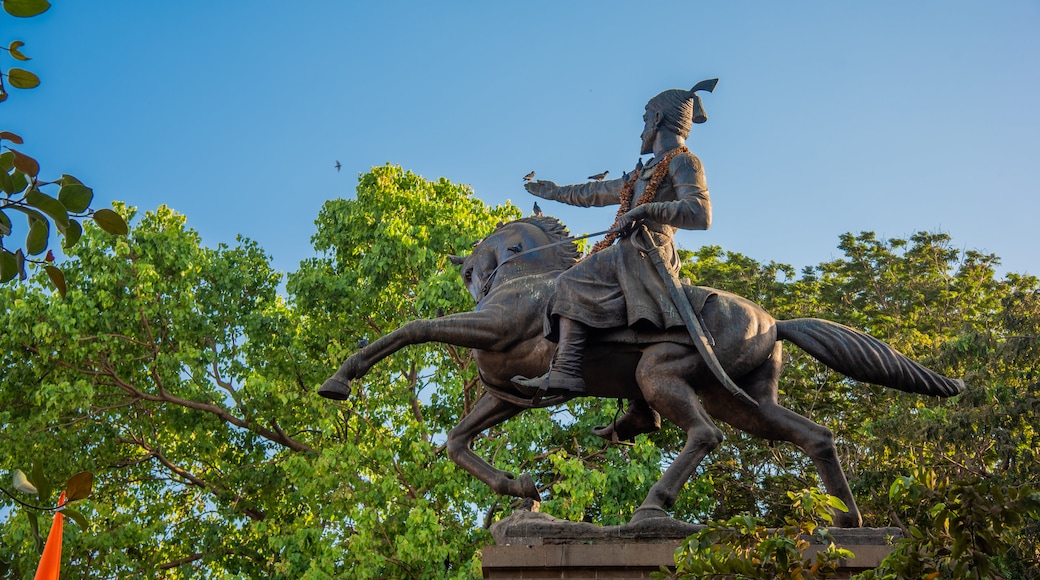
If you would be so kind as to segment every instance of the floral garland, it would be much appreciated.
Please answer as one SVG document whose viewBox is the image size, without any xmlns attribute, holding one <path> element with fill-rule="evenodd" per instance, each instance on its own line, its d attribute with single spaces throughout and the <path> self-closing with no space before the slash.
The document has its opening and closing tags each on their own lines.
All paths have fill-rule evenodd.
<svg viewBox="0 0 1040 580">
<path fill-rule="evenodd" d="M 670 163 L 677 154 L 690 152 L 686 146 L 681 146 L 665 155 L 654 171 L 643 193 L 637 201 L 636 206 L 652 202 L 656 196 L 658 188 L 663 181 Z M 619 225 L 622 216 L 632 209 L 632 202 L 636 181 L 638 180 L 640 171 L 635 171 L 633 176 L 624 184 L 620 194 L 620 206 L 611 230 L 616 230 Z M 604 239 L 596 243 L 588 254 L 591 255 L 610 246 L 619 236 L 619 232 L 611 231 Z"/>
</svg>

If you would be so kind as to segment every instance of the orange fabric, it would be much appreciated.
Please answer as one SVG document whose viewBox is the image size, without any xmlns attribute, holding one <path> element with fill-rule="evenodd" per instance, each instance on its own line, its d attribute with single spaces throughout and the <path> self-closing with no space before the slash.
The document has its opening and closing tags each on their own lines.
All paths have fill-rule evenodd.
<svg viewBox="0 0 1040 580">
<path fill-rule="evenodd" d="M 59 580 L 61 557 L 64 515 L 58 510 L 55 515 L 34 580 Z M 59 506 L 65 502 L 65 492 L 62 492 L 59 499 Z"/>
</svg>

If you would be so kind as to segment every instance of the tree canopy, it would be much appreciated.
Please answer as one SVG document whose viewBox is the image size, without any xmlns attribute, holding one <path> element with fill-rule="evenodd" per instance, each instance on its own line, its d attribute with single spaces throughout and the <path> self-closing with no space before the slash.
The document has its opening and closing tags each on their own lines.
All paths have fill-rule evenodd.
<svg viewBox="0 0 1040 580">
<path fill-rule="evenodd" d="M 372 369 L 346 402 L 318 398 L 316 388 L 355 349 L 406 322 L 473 307 L 447 255 L 463 253 L 500 222 L 520 217 L 515 206 L 487 207 L 468 188 L 443 179 L 431 181 L 389 164 L 362 175 L 354 198 L 328 201 L 316 219 L 315 255 L 283 278 L 262 248 L 248 239 L 207 249 L 182 215 L 165 206 L 144 213 L 118 204 L 114 211 L 132 217 L 128 235 L 120 237 L 86 222 L 80 242 L 67 250 L 65 297 L 56 294 L 40 268 L 22 285 L 0 285 L 0 468 L 9 474 L 41 464 L 36 480 L 61 481 L 82 470 L 95 473 L 94 495 L 78 504 L 88 526 L 68 528 L 64 566 L 70 576 L 196 578 L 472 577 L 479 575 L 479 549 L 492 541 L 485 528 L 517 507 L 450 462 L 444 448 L 445 435 L 483 394 L 468 351 L 438 344 L 412 346 Z M 781 387 L 786 404 L 832 429 L 867 525 L 923 528 L 945 516 L 932 506 L 945 502 L 949 522 L 960 511 L 950 493 L 970 480 L 989 497 L 1012 497 L 1038 478 L 1037 415 L 1040 399 L 1040 280 L 1027 275 L 996 276 L 997 257 L 956 249 L 948 235 L 927 232 L 889 241 L 866 233 L 841 237 L 842 257 L 797 273 L 787 265 L 761 262 L 711 246 L 683 254 L 686 276 L 758 301 L 779 318 L 818 316 L 863 329 L 942 373 L 967 379 L 969 391 L 953 400 L 930 400 L 848 380 L 788 347 Z M 606 444 L 588 431 L 615 416 L 614 401 L 578 400 L 561 407 L 527 412 L 480 437 L 475 450 L 501 469 L 532 472 L 545 498 L 540 509 L 557 517 L 613 524 L 625 522 L 685 438 L 673 425 L 626 445 Z M 802 452 L 725 429 L 726 439 L 691 480 L 675 508 L 675 517 L 696 522 L 749 513 L 777 523 L 796 509 L 787 491 L 819 488 L 815 470 Z M 8 499 L 0 500 L 0 562 L 9 563 L 12 577 L 24 577 L 39 558 L 34 537 L 44 534 Z M 1036 520 L 1026 519 L 991 533 L 1008 550 L 991 561 L 1006 575 L 1028 577 L 1040 535 Z M 914 492 L 932 505 L 904 501 Z"/>
</svg>

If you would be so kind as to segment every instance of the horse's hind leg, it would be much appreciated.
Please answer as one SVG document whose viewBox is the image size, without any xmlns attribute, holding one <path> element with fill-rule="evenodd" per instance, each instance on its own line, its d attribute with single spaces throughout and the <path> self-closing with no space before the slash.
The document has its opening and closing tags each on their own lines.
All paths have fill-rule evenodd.
<svg viewBox="0 0 1040 580">
<path fill-rule="evenodd" d="M 486 393 L 476 404 L 470 413 L 463 418 L 447 435 L 447 448 L 450 458 L 457 464 L 491 487 L 493 491 L 500 494 L 539 500 L 540 496 L 537 487 L 529 474 L 524 473 L 518 479 L 511 473 L 495 468 L 473 452 L 471 446 L 476 437 L 483 431 L 505 421 L 521 412 L 523 408 L 510 403 Z"/>
<path fill-rule="evenodd" d="M 740 379 L 739 384 L 748 394 L 759 402 L 759 407 L 755 408 L 737 404 L 729 393 L 725 392 L 721 387 L 705 389 L 701 392 L 703 403 L 711 415 L 741 430 L 764 439 L 788 441 L 798 446 L 811 458 L 817 469 L 828 493 L 842 500 L 850 511 L 834 513 L 834 524 L 840 527 L 858 527 L 862 525 L 860 513 L 839 460 L 831 430 L 779 405 L 777 401 L 777 391 L 781 365 L 781 343 L 777 342 L 769 358 L 752 372 Z"/>
<path fill-rule="evenodd" d="M 687 432 L 688 438 L 683 449 L 651 490 L 632 518 L 633 523 L 647 518 L 668 516 L 663 509 L 673 505 L 679 493 L 704 457 L 722 441 L 722 434 L 702 407 L 695 392 L 687 380 L 699 359 L 689 348 L 669 343 L 662 343 L 648 348 L 641 359 L 636 374 L 637 380 L 647 402 L 667 419 Z"/>
</svg>

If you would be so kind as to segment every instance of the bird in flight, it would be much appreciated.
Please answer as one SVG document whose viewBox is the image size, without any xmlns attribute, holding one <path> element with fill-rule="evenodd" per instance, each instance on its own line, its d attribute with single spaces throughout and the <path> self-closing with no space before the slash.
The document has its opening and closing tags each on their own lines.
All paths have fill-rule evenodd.
<svg viewBox="0 0 1040 580">
<path fill-rule="evenodd" d="M 540 207 L 537 202 L 535 202 L 532 211 L 533 215 L 537 217 L 542 217 L 543 213 Z"/>
<path fill-rule="evenodd" d="M 598 174 L 595 174 L 587 178 L 591 180 L 602 181 L 603 181 L 606 176 L 608 175 L 609 171 L 609 170 Z"/>
<path fill-rule="evenodd" d="M 340 161 L 336 160 L 335 167 L 338 173 L 340 171 L 341 167 Z"/>
<path fill-rule="evenodd" d="M 532 181 L 535 175 L 535 171 L 531 171 L 530 173 L 526 174 L 522 179 L 526 182 Z"/>
</svg>

